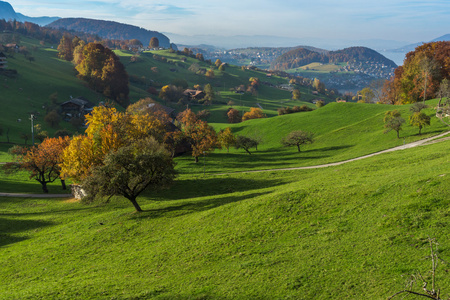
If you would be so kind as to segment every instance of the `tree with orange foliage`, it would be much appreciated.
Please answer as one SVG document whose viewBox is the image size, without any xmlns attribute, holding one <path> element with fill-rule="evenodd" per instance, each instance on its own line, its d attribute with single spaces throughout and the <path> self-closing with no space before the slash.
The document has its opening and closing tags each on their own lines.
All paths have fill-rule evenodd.
<svg viewBox="0 0 450 300">
<path fill-rule="evenodd" d="M 251 119 L 264 118 L 265 116 L 263 113 L 262 109 L 253 107 L 251 107 L 249 112 L 244 113 L 243 118 L 242 116 L 242 121 L 250 120 Z"/>
<path fill-rule="evenodd" d="M 60 163 L 62 162 L 62 153 L 68 145 L 70 140 L 69 137 L 47 138 L 40 144 L 22 152 L 16 152 L 17 156 L 17 161 L 19 168 L 30 172 L 30 179 L 34 179 L 40 183 L 44 193 L 48 193 L 47 184 L 55 181 L 56 179 L 60 178 L 62 183 L 63 189 L 65 189 L 65 185 L 63 177 L 61 175 Z"/>
<path fill-rule="evenodd" d="M 186 138 L 191 145 L 192 155 L 198 164 L 199 158 L 202 154 L 206 154 L 213 151 L 215 148 L 219 148 L 220 146 L 217 141 L 217 135 L 213 128 L 205 121 L 200 120 L 189 108 L 183 112 L 179 114 L 178 119 L 182 125 L 182 130 Z"/>
<path fill-rule="evenodd" d="M 147 114 L 141 115 L 118 112 L 115 108 L 99 107 L 95 107 L 92 113 L 86 117 L 88 127 L 83 135 L 73 138 L 69 145 L 63 153 L 62 172 L 68 176 L 80 182 L 92 174 L 92 169 L 103 164 L 104 157 L 112 151 L 116 151 L 120 148 L 126 146 L 134 141 L 153 136 L 157 141 L 162 142 L 164 137 L 164 125 L 155 117 Z"/>
<path fill-rule="evenodd" d="M 229 109 L 227 113 L 228 121 L 230 123 L 238 123 L 242 121 L 242 117 L 240 111 L 236 109 L 233 108 Z"/>
</svg>

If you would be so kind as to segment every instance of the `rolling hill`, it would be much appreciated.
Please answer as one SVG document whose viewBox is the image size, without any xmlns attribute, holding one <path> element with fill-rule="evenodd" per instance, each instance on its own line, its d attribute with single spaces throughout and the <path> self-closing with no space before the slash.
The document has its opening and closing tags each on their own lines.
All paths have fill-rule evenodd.
<svg viewBox="0 0 450 300">
<path fill-rule="evenodd" d="M 62 28 L 68 30 L 73 30 L 79 32 L 84 32 L 97 35 L 106 39 L 112 39 L 125 40 L 138 39 L 144 46 L 148 46 L 151 38 L 154 37 L 158 38 L 160 46 L 166 48 L 170 48 L 170 41 L 168 37 L 161 33 L 154 31 L 150 31 L 136 26 L 119 23 L 118 22 L 79 18 L 63 18 L 49 24 L 47 26 L 54 28 Z"/>
<path fill-rule="evenodd" d="M 392 61 L 386 58 L 374 50 L 364 47 L 352 47 L 335 51 L 330 51 L 326 53 L 322 53 L 302 48 L 298 48 L 288 52 L 278 57 L 271 65 L 271 69 L 284 70 L 296 68 L 315 62 L 324 63 L 346 63 L 350 62 L 355 63 L 362 63 L 367 64 L 367 63 L 384 65 L 389 68 L 397 68 L 396 64 Z"/>
</svg>

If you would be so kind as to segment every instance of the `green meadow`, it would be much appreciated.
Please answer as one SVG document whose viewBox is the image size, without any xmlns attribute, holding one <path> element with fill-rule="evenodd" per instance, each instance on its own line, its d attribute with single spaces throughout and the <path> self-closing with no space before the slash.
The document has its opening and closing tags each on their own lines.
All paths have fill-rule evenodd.
<svg viewBox="0 0 450 300">
<path fill-rule="evenodd" d="M 211 83 L 219 94 L 210 107 L 193 107 L 196 111 L 207 108 L 211 110 L 210 122 L 217 131 L 230 126 L 234 134 L 255 137 L 262 142 L 250 155 L 243 150 L 217 150 L 201 158 L 197 165 L 189 154 L 175 158 L 178 176 L 170 190 L 147 191 L 137 199 L 144 212 L 136 213 L 126 198 L 114 197 L 107 203 L 86 204 L 67 198 L 0 197 L 0 299 L 384 299 L 405 288 L 406 278 L 419 270 L 427 281 L 431 282 L 428 237 L 436 238 L 439 243 L 438 254 L 445 262 L 450 260 L 450 236 L 449 141 L 383 154 L 337 166 L 317 169 L 277 171 L 273 169 L 310 166 L 343 161 L 394 147 L 446 132 L 449 128 L 434 116 L 437 100 L 428 101 L 429 108 L 424 111 L 432 121 L 418 136 L 418 129 L 405 123 L 398 139 L 395 132 L 383 133 L 383 118 L 386 111 L 398 109 L 407 121 L 410 105 L 399 106 L 347 103 L 331 103 L 313 111 L 277 116 L 276 108 L 302 104 L 314 98 L 309 90 L 303 88 L 301 101 L 291 101 L 289 92 L 262 85 L 257 95 L 240 95 L 230 91 L 231 87 L 248 82 L 248 78 L 258 76 L 274 84 L 282 83 L 282 78 L 265 78 L 265 73 L 229 66 L 210 80 L 192 73 L 188 69 L 196 60 L 165 51 L 143 53 L 134 63 L 130 52 L 117 51 L 130 75 L 136 76 L 130 87 L 132 100 L 150 96 L 146 91 L 150 85 L 167 84 L 176 79 L 185 79 L 189 85 Z M 18 78 L 0 78 L 0 124 L 4 129 L 0 145 L 0 162 L 12 161 L 8 151 L 12 144 L 6 144 L 6 129 L 10 128 L 10 142 L 23 143 L 19 135 L 30 127 L 27 115 L 32 111 L 46 111 L 42 107 L 56 91 L 61 102 L 73 95 L 102 100 L 101 96 L 91 91 L 75 77 L 72 64 L 56 59 L 56 51 L 49 45 L 32 50 L 36 61 L 30 62 L 18 53 L 9 62 L 10 67 L 18 70 Z M 0 192 L 41 194 L 41 186 L 26 173 L 6 174 L 0 164 Z M 268 117 L 227 125 L 225 114 L 230 99 L 239 110 L 245 111 L 259 103 Z M 305 130 L 315 133 L 315 143 L 302 146 L 301 151 L 281 146 L 281 138 L 294 130 Z M 443 298 L 450 296 L 448 264 L 439 264 L 436 279 Z M 57 181 L 48 186 L 51 194 L 65 193 Z M 154 60 L 154 53 L 166 57 L 169 62 Z M 23 38 L 22 42 L 31 48 L 37 42 Z M 258 174 L 244 171 L 267 170 Z M 45 128 L 51 134 L 57 129 Z"/>
<path fill-rule="evenodd" d="M 439 254 L 444 261 L 449 255 L 449 152 L 449 141 L 428 146 L 390 153 L 336 167 L 312 170 L 203 176 L 181 175 L 170 190 L 155 193 L 149 192 L 138 199 L 145 212 L 134 214 L 132 206 L 123 199 L 113 199 L 108 205 L 86 205 L 62 199 L 2 198 L 0 204 L 0 263 L 1 299 L 313 299 L 383 299 L 404 288 L 405 277 L 419 269 L 429 280 L 429 261 L 424 259 L 429 252 L 426 240 L 428 236 L 438 238 Z M 438 269 L 437 281 L 447 296 L 445 288 L 450 282 L 445 265 Z"/>
</svg>

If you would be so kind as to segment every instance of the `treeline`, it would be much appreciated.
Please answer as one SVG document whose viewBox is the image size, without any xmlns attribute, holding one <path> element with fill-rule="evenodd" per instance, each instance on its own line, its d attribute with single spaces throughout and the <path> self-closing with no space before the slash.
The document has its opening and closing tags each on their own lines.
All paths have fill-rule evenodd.
<svg viewBox="0 0 450 300">
<path fill-rule="evenodd" d="M 156 37 L 159 41 L 161 47 L 170 48 L 170 41 L 168 37 L 156 31 L 150 31 L 136 26 L 109 21 L 79 18 L 62 18 L 48 25 L 48 27 L 57 28 L 62 28 L 68 30 L 73 30 L 79 32 L 85 32 L 96 35 L 109 40 L 139 40 L 144 45 L 149 45 L 151 38 Z"/>
<path fill-rule="evenodd" d="M 450 80 L 450 42 L 434 42 L 427 43 L 417 47 L 414 51 L 407 53 L 403 65 L 396 68 L 394 75 L 391 79 L 385 82 L 382 92 L 381 102 L 392 104 L 403 104 L 414 103 L 423 100 L 423 101 L 439 97 L 450 97 L 448 85 L 448 80 Z"/>
<path fill-rule="evenodd" d="M 3 19 L 0 19 L 0 32 L 3 32 L 2 39 L 4 40 L 0 41 L 4 43 L 12 42 L 16 42 L 18 38 L 17 38 L 16 34 L 20 34 L 28 37 L 37 39 L 41 41 L 41 43 L 58 43 L 65 33 L 67 35 L 67 31 L 55 29 L 47 27 L 42 27 L 36 24 L 29 22 L 7 21 Z M 97 41 L 102 40 L 96 35 L 84 33 L 75 33 L 79 38 L 89 42 Z"/>
<path fill-rule="evenodd" d="M 373 50 L 365 47 L 352 47 L 341 50 L 333 51 L 326 53 L 321 53 L 302 48 L 292 50 L 280 56 L 272 63 L 271 68 L 275 70 L 283 70 L 292 69 L 304 66 L 314 62 L 321 63 L 330 63 L 353 62 L 369 62 L 383 64 L 389 67 L 396 67 L 395 63 Z"/>
</svg>

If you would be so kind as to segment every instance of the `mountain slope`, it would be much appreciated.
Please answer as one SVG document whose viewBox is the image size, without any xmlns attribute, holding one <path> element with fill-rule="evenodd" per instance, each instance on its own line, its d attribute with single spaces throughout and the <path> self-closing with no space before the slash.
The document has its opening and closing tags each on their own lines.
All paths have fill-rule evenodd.
<svg viewBox="0 0 450 300">
<path fill-rule="evenodd" d="M 148 45 L 152 37 L 158 38 L 160 46 L 166 48 L 170 48 L 170 41 L 168 37 L 156 31 L 151 31 L 131 25 L 116 22 L 81 18 L 63 18 L 49 24 L 48 27 L 57 28 L 63 28 L 67 30 L 72 30 L 80 32 L 84 32 L 98 35 L 102 38 L 124 40 L 136 39 L 140 40 L 144 46 Z"/>
<path fill-rule="evenodd" d="M 59 17 L 29 17 L 24 15 L 20 13 L 15 12 L 14 8 L 12 7 L 10 3 L 4 1 L 0 1 L 0 19 L 11 20 L 16 20 L 22 22 L 30 22 L 35 23 L 39 25 L 44 26 L 59 19 Z"/>
</svg>

